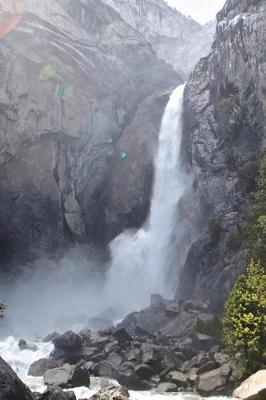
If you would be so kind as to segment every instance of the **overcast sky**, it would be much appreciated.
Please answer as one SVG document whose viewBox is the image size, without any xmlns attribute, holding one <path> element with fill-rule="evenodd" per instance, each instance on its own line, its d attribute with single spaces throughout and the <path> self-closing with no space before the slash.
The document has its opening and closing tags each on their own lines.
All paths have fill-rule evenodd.
<svg viewBox="0 0 266 400">
<path fill-rule="evenodd" d="M 226 0 L 165 0 L 168 4 L 176 8 L 184 14 L 189 15 L 196 20 L 202 24 L 214 19 L 215 19 L 216 14 L 223 6 Z"/>
</svg>

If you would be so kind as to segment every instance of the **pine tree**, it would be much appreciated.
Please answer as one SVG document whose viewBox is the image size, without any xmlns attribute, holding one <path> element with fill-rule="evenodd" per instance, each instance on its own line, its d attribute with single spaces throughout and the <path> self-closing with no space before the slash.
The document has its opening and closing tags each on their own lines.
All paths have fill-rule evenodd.
<svg viewBox="0 0 266 400">
<path fill-rule="evenodd" d="M 240 276 L 229 296 L 229 300 L 225 303 L 224 314 L 222 321 L 224 345 L 227 352 L 233 356 L 240 354 L 245 368 L 247 372 L 253 372 L 259 367 L 266 352 L 266 273 L 261 263 L 251 260 L 245 273 Z"/>
</svg>

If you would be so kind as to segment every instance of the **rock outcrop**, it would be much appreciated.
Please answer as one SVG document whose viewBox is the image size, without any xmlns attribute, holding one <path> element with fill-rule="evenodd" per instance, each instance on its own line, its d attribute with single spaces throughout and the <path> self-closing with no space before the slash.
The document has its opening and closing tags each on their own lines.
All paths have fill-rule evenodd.
<svg viewBox="0 0 266 400">
<path fill-rule="evenodd" d="M 187 77 L 201 57 L 206 55 L 209 51 L 212 43 L 215 31 L 215 23 L 210 23 L 203 26 L 192 19 L 183 15 L 175 9 L 168 6 L 164 0 L 129 0 L 125 2 L 124 0 L 104 0 L 105 3 L 109 5 L 120 14 L 122 18 L 144 36 L 149 42 L 159 58 L 165 61 L 172 66 L 185 77 Z"/>
<path fill-rule="evenodd" d="M 234 390 L 233 396 L 237 398 L 244 399 L 250 398 L 250 397 L 254 396 L 254 399 L 260 397 L 260 392 L 262 396 L 262 391 L 264 391 L 264 397 L 265 399 L 266 391 L 266 370 L 260 370 L 245 380 L 239 387 Z"/>
<path fill-rule="evenodd" d="M 157 140 L 160 123 L 169 92 L 181 82 L 181 77 L 166 63 L 159 60 L 146 39 L 119 16 L 115 11 L 100 0 L 75 1 L 71 0 L 29 0 L 17 0 L 21 16 L 14 28 L 0 41 L 0 134 L 1 140 L 0 163 L 1 176 L 0 183 L 0 247 L 1 263 L 6 265 L 10 262 L 26 261 L 59 249 L 72 241 L 108 241 L 126 227 L 141 224 L 146 217 L 149 205 L 152 176 L 153 155 Z"/>
<path fill-rule="evenodd" d="M 249 192 L 253 189 L 259 155 L 266 143 L 266 103 L 265 99 L 266 65 L 265 40 L 265 0 L 228 0 L 219 14 L 215 40 L 209 55 L 201 60 L 190 77 L 185 91 L 184 130 L 184 149 L 186 149 L 187 162 L 195 179 L 194 185 L 195 191 L 190 223 L 199 228 L 195 233 L 195 241 L 191 248 L 182 274 L 180 287 L 176 297 L 187 298 L 194 298 L 209 302 L 214 309 L 219 309 L 236 278 L 245 266 L 245 259 L 241 245 L 241 225 L 248 208 Z"/>
<path fill-rule="evenodd" d="M 14 371 L 10 368 L 2 358 L 0 358 L 0 400 L 35 400 L 34 395 L 30 391 L 17 376 Z"/>
</svg>

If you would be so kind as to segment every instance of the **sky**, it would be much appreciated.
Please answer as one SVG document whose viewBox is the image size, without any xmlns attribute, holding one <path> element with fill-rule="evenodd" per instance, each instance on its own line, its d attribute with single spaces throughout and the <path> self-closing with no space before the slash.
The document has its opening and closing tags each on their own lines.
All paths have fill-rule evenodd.
<svg viewBox="0 0 266 400">
<path fill-rule="evenodd" d="M 203 24 L 210 21 L 215 19 L 216 13 L 221 10 L 226 0 L 165 0 L 168 4 L 176 8 L 184 14 L 190 16 L 194 19 Z"/>
</svg>

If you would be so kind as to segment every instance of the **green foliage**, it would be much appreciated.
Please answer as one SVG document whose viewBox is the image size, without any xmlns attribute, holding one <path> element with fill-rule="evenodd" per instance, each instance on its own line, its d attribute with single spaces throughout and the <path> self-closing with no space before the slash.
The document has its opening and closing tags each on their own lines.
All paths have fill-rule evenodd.
<svg viewBox="0 0 266 400">
<path fill-rule="evenodd" d="M 250 192 L 255 190 L 256 186 L 256 181 L 258 176 L 258 172 L 259 166 L 257 161 L 255 160 L 249 160 L 243 164 L 241 168 L 238 169 L 237 173 L 239 181 L 240 188 L 244 187 L 247 192 L 250 193 Z"/>
<path fill-rule="evenodd" d="M 6 305 L 3 301 L 0 300 L 0 318 L 3 318 L 4 314 L 4 312 L 7 306 Z"/>
<path fill-rule="evenodd" d="M 190 336 L 194 336 L 195 333 L 199 333 L 211 336 L 219 340 L 221 339 L 222 331 L 222 326 L 221 321 L 219 317 L 215 317 L 211 320 L 206 321 L 199 319 L 196 324 Z"/>
<path fill-rule="evenodd" d="M 248 373 L 255 372 L 260 366 L 266 350 L 266 274 L 264 269 L 260 262 L 256 262 L 251 260 L 245 273 L 240 276 L 229 296 L 229 300 L 225 303 L 224 314 L 222 319 L 223 333 L 223 339 L 226 351 L 233 356 L 240 354 L 245 369 Z"/>
<path fill-rule="evenodd" d="M 259 173 L 259 177 L 257 185 L 257 189 L 256 194 L 252 195 L 251 204 L 251 211 L 250 216 L 247 222 L 244 226 L 244 240 L 249 256 L 257 260 L 261 260 L 262 265 L 266 268 L 266 153 L 264 153 L 261 164 Z"/>
<path fill-rule="evenodd" d="M 209 222 L 208 226 L 210 235 L 212 241 L 217 242 L 219 239 L 222 231 L 222 227 L 218 220 L 212 219 Z"/>
</svg>

